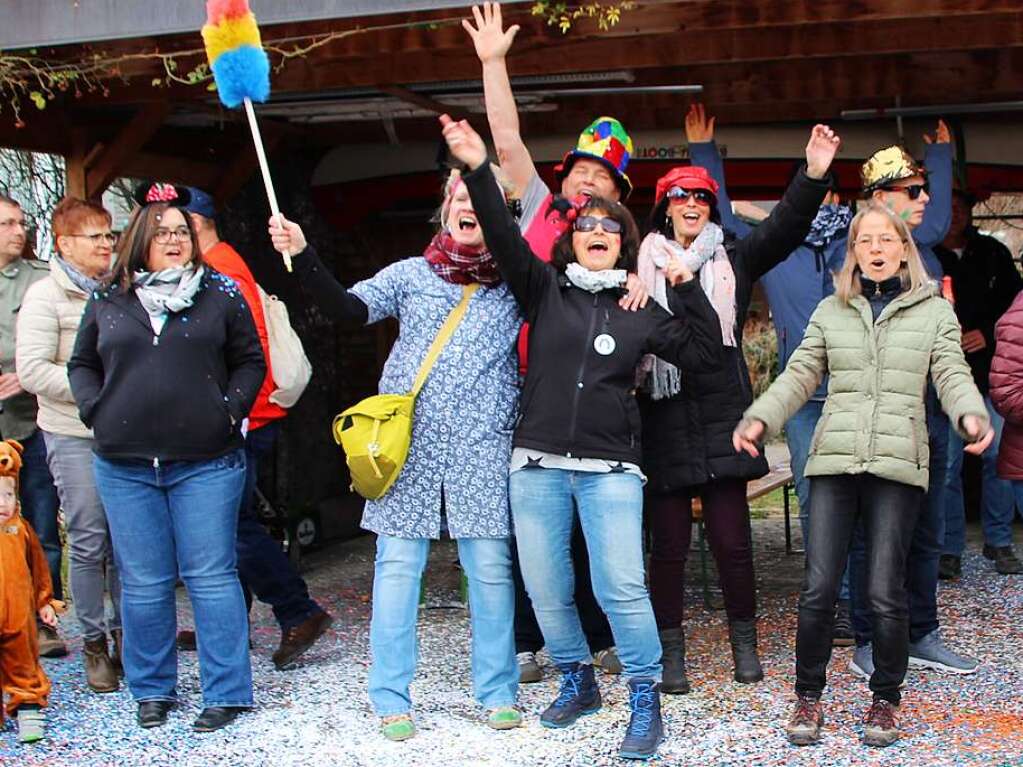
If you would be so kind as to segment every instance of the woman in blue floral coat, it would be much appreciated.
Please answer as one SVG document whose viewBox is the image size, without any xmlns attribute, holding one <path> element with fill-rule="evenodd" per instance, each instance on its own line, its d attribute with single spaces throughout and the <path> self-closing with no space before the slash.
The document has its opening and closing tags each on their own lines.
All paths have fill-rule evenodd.
<svg viewBox="0 0 1023 767">
<path fill-rule="evenodd" d="M 410 454 L 396 482 L 381 499 L 366 502 L 362 526 L 378 535 L 370 639 L 372 658 L 368 692 L 386 738 L 400 741 L 415 735 L 409 690 L 417 659 L 416 624 L 420 584 L 431 540 L 439 538 L 443 527 L 457 540 L 459 557 L 468 577 L 472 627 L 473 684 L 477 699 L 488 710 L 487 724 L 499 730 L 521 725 L 521 715 L 515 707 L 518 678 L 513 631 L 514 598 L 511 565 L 508 470 L 518 397 L 516 342 L 522 320 L 519 309 L 485 245 L 468 193 L 456 171 L 447 181 L 441 213 L 442 228 L 421 256 L 396 262 L 348 290 L 338 284 L 307 243 L 298 224 L 271 220 L 270 232 L 275 248 L 295 254 L 295 273 L 323 310 L 335 318 L 373 323 L 388 317 L 398 318 L 400 331 L 379 381 L 380 393 L 408 393 L 426 353 L 449 313 L 461 300 L 463 284 L 480 283 L 462 320 L 431 371 L 415 404 Z"/>
</svg>

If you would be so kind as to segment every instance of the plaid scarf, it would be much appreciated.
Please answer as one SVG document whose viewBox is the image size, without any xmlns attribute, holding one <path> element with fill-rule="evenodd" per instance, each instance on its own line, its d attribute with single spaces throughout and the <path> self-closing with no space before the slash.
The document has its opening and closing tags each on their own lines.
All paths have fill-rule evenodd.
<svg viewBox="0 0 1023 767">
<path fill-rule="evenodd" d="M 495 260 L 490 252 L 483 247 L 476 248 L 459 245 L 446 229 L 436 235 L 424 251 L 423 255 L 435 274 L 448 282 L 462 285 L 477 282 L 488 287 L 499 284 L 502 280 Z"/>
</svg>

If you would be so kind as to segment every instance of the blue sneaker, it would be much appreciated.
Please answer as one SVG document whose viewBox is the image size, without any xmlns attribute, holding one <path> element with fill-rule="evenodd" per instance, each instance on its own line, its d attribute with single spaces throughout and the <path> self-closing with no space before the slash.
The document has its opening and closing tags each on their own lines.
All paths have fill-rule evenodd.
<svg viewBox="0 0 1023 767">
<path fill-rule="evenodd" d="M 558 668 L 562 673 L 562 685 L 557 698 L 543 713 L 540 720 L 542 725 L 549 728 L 564 728 L 573 724 L 580 716 L 595 713 L 600 709 L 602 704 L 599 689 L 595 680 L 594 671 L 592 664 L 568 663 L 570 664 L 559 664 Z"/>
<path fill-rule="evenodd" d="M 979 667 L 979 660 L 968 656 L 958 654 L 945 645 L 939 629 L 936 629 L 916 642 L 910 642 L 909 647 L 909 657 L 908 662 L 910 667 L 931 669 L 938 671 L 962 675 L 969 675 L 977 672 Z"/>
<path fill-rule="evenodd" d="M 629 678 L 631 718 L 626 733 L 619 750 L 620 758 L 643 760 L 653 758 L 663 737 L 663 726 L 661 715 L 659 691 L 655 679 L 647 677 Z"/>
</svg>

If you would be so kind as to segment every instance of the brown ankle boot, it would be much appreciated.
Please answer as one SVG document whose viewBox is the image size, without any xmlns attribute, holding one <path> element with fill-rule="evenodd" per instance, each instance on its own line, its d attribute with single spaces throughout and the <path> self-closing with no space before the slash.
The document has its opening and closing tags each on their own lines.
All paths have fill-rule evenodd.
<svg viewBox="0 0 1023 767">
<path fill-rule="evenodd" d="M 119 677 L 124 677 L 122 657 L 123 649 L 123 630 L 114 628 L 111 632 L 111 647 L 110 658 L 113 666 Z"/>
<path fill-rule="evenodd" d="M 117 673 L 108 654 L 106 637 L 95 640 L 85 640 L 84 645 L 84 660 L 88 685 L 93 691 L 101 693 L 112 692 L 119 689 L 119 682 Z"/>
</svg>

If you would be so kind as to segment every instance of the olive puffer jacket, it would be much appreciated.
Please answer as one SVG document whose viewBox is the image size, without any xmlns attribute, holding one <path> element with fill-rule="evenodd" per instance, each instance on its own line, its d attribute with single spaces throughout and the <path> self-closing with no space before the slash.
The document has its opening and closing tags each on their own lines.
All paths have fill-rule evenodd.
<svg viewBox="0 0 1023 767">
<path fill-rule="evenodd" d="M 745 417 L 763 421 L 768 435 L 779 431 L 785 423 L 815 392 L 824 374 L 830 374 L 827 399 L 813 436 L 805 476 L 865 473 L 927 489 L 929 452 L 924 396 L 929 373 L 945 410 L 966 441 L 970 439 L 962 430 L 962 417 L 974 414 L 987 428 L 988 414 L 961 349 L 959 325 L 951 305 L 929 288 L 901 293 L 882 311 L 874 323 L 869 302 L 857 294 L 846 305 L 836 295 L 824 299 L 812 316 L 804 339 L 777 380 L 746 412 Z"/>
<path fill-rule="evenodd" d="M 1023 293 L 1020 293 L 995 326 L 995 349 L 990 370 L 990 396 L 995 409 L 1006 419 L 999 448 L 997 471 L 999 477 L 1009 480 L 1023 480 Z"/>
</svg>

